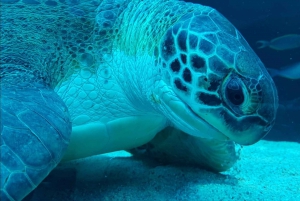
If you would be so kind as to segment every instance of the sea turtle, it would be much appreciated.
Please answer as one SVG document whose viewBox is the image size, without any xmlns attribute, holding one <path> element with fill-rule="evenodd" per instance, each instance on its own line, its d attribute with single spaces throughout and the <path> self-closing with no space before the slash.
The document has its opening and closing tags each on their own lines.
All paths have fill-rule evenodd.
<svg viewBox="0 0 300 201">
<path fill-rule="evenodd" d="M 1 200 L 21 200 L 40 183 L 61 160 L 65 161 L 118 150 L 130 150 L 135 153 L 138 147 L 147 144 L 140 149 L 148 155 L 166 160 L 195 163 L 218 171 L 223 171 L 232 166 L 237 159 L 240 145 L 249 145 L 255 143 L 269 132 L 274 123 L 278 102 L 275 85 L 262 63 L 235 27 L 214 9 L 201 5 L 171 0 L 1 0 L 1 175 Z"/>
</svg>

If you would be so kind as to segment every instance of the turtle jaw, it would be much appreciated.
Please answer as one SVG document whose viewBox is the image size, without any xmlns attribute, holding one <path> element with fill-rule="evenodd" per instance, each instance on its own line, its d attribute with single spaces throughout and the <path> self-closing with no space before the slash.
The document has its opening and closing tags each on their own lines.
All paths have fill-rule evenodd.
<svg viewBox="0 0 300 201">
<path fill-rule="evenodd" d="M 199 137 L 209 139 L 214 139 L 218 140 L 223 141 L 229 140 L 229 138 L 209 123 L 204 119 L 198 115 L 188 106 L 178 99 L 176 100 L 172 99 L 167 102 L 167 106 L 170 111 L 171 117 L 169 117 L 173 125 L 179 129 L 190 135 L 197 137 Z"/>
<path fill-rule="evenodd" d="M 161 107 L 164 108 L 159 110 L 164 111 L 164 115 L 170 120 L 172 125 L 188 134 L 193 136 L 198 137 L 209 139 L 215 139 L 223 141 L 228 140 L 228 137 L 221 132 L 198 115 L 187 105 L 180 99 L 167 87 L 161 87 L 163 88 L 158 88 L 159 90 L 157 94 L 160 99 Z"/>
<path fill-rule="evenodd" d="M 222 121 L 220 121 L 220 118 L 211 118 L 208 116 L 214 116 L 208 112 L 206 114 L 206 119 L 205 117 L 203 118 L 195 112 L 188 106 L 186 106 L 190 113 L 194 115 L 194 117 L 203 123 L 203 124 L 198 124 L 198 128 L 201 125 L 201 129 L 203 132 L 203 128 L 202 126 L 206 124 L 206 125 L 209 129 L 211 127 L 216 132 L 209 131 L 210 137 L 212 137 L 218 140 L 229 140 L 233 141 L 238 144 L 243 145 L 251 145 L 256 143 L 257 142 L 269 133 L 275 122 L 276 121 L 273 121 L 266 126 L 259 126 L 261 125 L 255 122 L 261 121 L 262 120 L 254 118 L 253 119 L 249 118 L 250 117 L 241 120 L 240 125 L 247 124 L 249 124 L 249 122 L 253 121 L 252 126 L 252 128 L 246 131 L 244 129 L 243 131 L 235 130 L 229 125 Z M 197 136 L 198 137 L 203 137 L 201 136 L 205 133 L 203 133 L 199 136 L 199 132 Z M 220 117 L 220 115 L 217 116 Z M 213 123 L 208 123 L 211 122 Z"/>
<path fill-rule="evenodd" d="M 202 114 L 207 114 L 203 118 L 207 122 L 211 122 L 214 124 L 210 124 L 217 130 L 224 134 L 229 140 L 233 141 L 238 144 L 243 145 L 250 145 L 254 144 L 267 135 L 273 126 L 275 121 L 273 120 L 268 122 L 257 116 L 253 115 L 246 116 L 237 118 L 227 111 L 223 109 L 219 108 L 218 109 L 206 111 L 201 111 L 201 114 L 199 112 L 199 116 Z"/>
<path fill-rule="evenodd" d="M 156 83 L 152 94 L 160 100 L 155 102 L 155 106 L 156 110 L 163 114 L 169 120 L 171 125 L 188 134 L 197 137 L 209 139 L 214 139 L 218 140 L 223 141 L 229 140 L 229 138 L 209 123 L 205 119 L 194 112 L 192 108 L 183 101 L 176 95 L 171 87 L 167 85 L 164 81 L 161 80 Z M 153 102 L 152 98 L 148 99 Z"/>
<path fill-rule="evenodd" d="M 169 93 L 161 93 L 161 100 L 167 108 L 168 112 L 167 116 L 174 126 L 188 134 L 193 136 L 208 139 L 213 139 L 223 141 L 227 141 L 229 140 L 241 145 L 251 145 L 257 142 L 266 135 L 268 134 L 274 124 L 274 120 L 268 123 L 259 118 L 248 116 L 244 118 L 240 118 L 237 123 L 231 124 L 238 119 L 231 117 L 230 113 L 225 113 L 223 109 L 219 108 L 203 110 L 200 112 L 195 112 L 190 106 L 186 104 L 178 97 L 175 94 L 171 95 L 169 90 Z M 233 127 L 234 124 L 237 127 Z"/>
</svg>

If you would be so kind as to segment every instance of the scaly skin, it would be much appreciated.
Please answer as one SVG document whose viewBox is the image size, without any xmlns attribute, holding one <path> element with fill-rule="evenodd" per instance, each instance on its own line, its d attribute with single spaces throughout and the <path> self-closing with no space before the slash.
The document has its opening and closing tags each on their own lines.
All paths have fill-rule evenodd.
<svg viewBox="0 0 300 201">
<path fill-rule="evenodd" d="M 235 147 L 235 142 L 246 145 L 253 144 L 268 133 L 274 122 L 278 103 L 275 85 L 261 62 L 237 30 L 221 15 L 213 9 L 204 6 L 169 0 L 123 1 L 106 0 L 102 1 L 73 1 L 43 0 L 29 1 L 14 0 L 1 2 L 1 134 L 1 200 L 20 200 L 36 187 L 62 159 L 69 160 L 122 149 L 132 149 L 151 141 L 151 153 L 172 157 L 179 154 L 181 158 L 187 157 L 199 164 L 203 164 L 217 171 L 222 171 L 232 166 L 238 157 Z M 179 146 L 183 143 L 180 153 L 172 152 L 169 143 Z"/>
<path fill-rule="evenodd" d="M 1 52 L 0 56 L 1 68 L 1 200 L 20 200 L 36 187 L 60 161 L 69 143 L 71 132 L 71 120 L 66 106 L 62 99 L 54 92 L 54 88 L 62 79 L 71 75 L 77 66 L 73 64 L 77 61 L 82 61 L 94 51 L 87 47 L 79 48 L 81 44 L 92 44 L 89 37 L 90 33 L 94 29 L 95 19 L 95 10 L 100 2 L 95 5 L 90 5 L 89 1 L 76 6 L 69 3 L 63 4 L 58 1 L 41 1 L 1 1 Z M 81 16 L 83 11 L 85 15 Z M 83 48 L 85 52 L 81 53 Z"/>
</svg>

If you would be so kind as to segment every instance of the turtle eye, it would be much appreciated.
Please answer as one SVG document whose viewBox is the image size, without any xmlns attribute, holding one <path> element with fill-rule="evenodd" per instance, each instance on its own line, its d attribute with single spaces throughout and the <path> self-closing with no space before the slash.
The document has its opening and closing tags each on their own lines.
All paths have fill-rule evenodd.
<svg viewBox="0 0 300 201">
<path fill-rule="evenodd" d="M 226 87 L 226 96 L 227 98 L 233 105 L 238 106 L 242 104 L 243 104 L 245 98 L 244 95 L 242 87 L 240 84 L 239 80 L 235 78 L 232 78 L 228 83 Z"/>
<path fill-rule="evenodd" d="M 230 108 L 237 114 L 240 115 L 247 113 L 248 113 L 249 100 L 248 99 L 249 95 L 247 92 L 246 86 L 245 85 L 241 79 L 235 76 L 229 76 L 227 78 L 223 89 L 225 101 Z"/>
<path fill-rule="evenodd" d="M 252 90 L 253 91 L 250 90 L 251 86 L 250 87 L 251 83 L 239 78 L 239 77 L 231 75 L 229 75 L 225 80 L 223 87 L 223 95 L 225 103 L 237 114 L 240 115 L 247 114 L 251 114 L 256 111 L 261 99 L 261 94 Z"/>
</svg>

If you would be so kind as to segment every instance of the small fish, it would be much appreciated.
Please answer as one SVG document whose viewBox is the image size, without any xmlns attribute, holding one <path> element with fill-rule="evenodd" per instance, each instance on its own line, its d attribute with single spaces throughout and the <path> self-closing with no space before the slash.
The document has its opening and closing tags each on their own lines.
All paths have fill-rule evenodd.
<svg viewBox="0 0 300 201">
<path fill-rule="evenodd" d="M 287 110 L 292 111 L 294 111 L 292 112 L 299 111 L 300 113 L 300 97 L 294 99 L 293 100 L 281 101 L 280 102 L 279 106 L 282 110 L 289 111 Z"/>
<path fill-rule="evenodd" d="M 300 46 L 300 35 L 298 34 L 290 34 L 282 36 L 281 36 L 274 39 L 270 41 L 261 40 L 256 42 L 256 43 L 258 46 L 257 48 L 259 49 L 267 47 L 277 50 L 286 50 L 290 49 L 299 48 Z"/>
<path fill-rule="evenodd" d="M 279 70 L 278 69 L 268 68 L 268 70 L 271 76 L 273 77 L 278 76 L 290 79 L 300 79 L 300 61 L 289 66 L 287 66 Z"/>
</svg>

